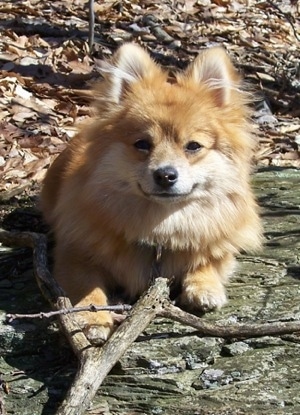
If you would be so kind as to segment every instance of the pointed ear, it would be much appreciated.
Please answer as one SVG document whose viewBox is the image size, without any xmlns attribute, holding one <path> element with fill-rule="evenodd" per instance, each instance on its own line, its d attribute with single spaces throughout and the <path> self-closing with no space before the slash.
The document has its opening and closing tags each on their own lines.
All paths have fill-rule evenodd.
<svg viewBox="0 0 300 415">
<path fill-rule="evenodd" d="M 186 69 L 186 76 L 198 84 L 203 83 L 208 86 L 212 93 L 218 106 L 224 106 L 229 103 L 230 103 L 234 90 L 237 90 L 240 84 L 240 78 L 230 59 L 223 48 L 215 47 L 200 53 L 193 63 Z"/>
<path fill-rule="evenodd" d="M 100 61 L 98 64 L 99 69 L 106 81 L 106 94 L 111 101 L 115 103 L 119 103 L 128 89 L 136 82 L 146 78 L 155 76 L 156 73 L 160 72 L 159 68 L 151 58 L 147 52 L 139 46 L 131 43 L 129 43 L 121 46 L 115 54 L 111 62 Z"/>
</svg>

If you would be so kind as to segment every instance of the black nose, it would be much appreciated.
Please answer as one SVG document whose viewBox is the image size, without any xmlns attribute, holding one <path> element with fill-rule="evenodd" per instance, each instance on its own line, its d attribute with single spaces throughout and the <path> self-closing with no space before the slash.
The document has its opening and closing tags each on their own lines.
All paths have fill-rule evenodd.
<svg viewBox="0 0 300 415">
<path fill-rule="evenodd" d="M 165 166 L 167 167 L 160 168 L 154 171 L 153 175 L 155 183 L 161 187 L 166 189 L 167 188 L 171 187 L 177 182 L 178 178 L 178 173 L 176 169 L 170 166 Z"/>
</svg>

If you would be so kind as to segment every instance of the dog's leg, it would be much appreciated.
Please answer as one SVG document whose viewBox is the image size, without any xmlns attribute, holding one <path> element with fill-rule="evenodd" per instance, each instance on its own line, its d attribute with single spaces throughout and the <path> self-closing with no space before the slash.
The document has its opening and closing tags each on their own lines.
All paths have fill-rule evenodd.
<svg viewBox="0 0 300 415">
<path fill-rule="evenodd" d="M 235 261 L 230 255 L 222 260 L 217 261 L 201 267 L 193 273 L 188 273 L 184 278 L 182 284 L 182 292 L 179 301 L 182 305 L 190 309 L 197 309 L 206 310 L 223 307 L 227 300 L 224 284 L 228 279 L 233 270 Z"/>
<path fill-rule="evenodd" d="M 99 306 L 103 305 L 107 305 L 107 299 L 105 286 L 104 271 L 88 264 L 69 252 L 66 255 L 65 251 L 57 247 L 56 254 L 56 262 L 54 272 L 54 277 L 66 293 L 74 306 L 88 306 L 92 304 Z M 107 340 L 113 329 L 114 321 L 111 313 L 107 311 L 93 312 L 84 311 L 82 312 L 74 313 L 74 318 L 83 330 L 89 340 L 94 344 L 100 344 Z"/>
</svg>

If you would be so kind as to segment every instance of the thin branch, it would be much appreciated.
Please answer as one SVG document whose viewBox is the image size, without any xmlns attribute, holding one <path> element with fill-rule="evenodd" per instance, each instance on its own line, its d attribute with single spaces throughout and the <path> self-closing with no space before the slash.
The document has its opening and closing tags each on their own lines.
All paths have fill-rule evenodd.
<svg viewBox="0 0 300 415">
<path fill-rule="evenodd" d="M 165 30 L 160 27 L 159 20 L 155 15 L 151 14 L 145 14 L 143 18 L 143 24 L 150 27 L 151 31 L 157 39 L 163 42 L 164 43 L 169 44 L 174 41 L 174 38 L 169 35 Z"/>
<path fill-rule="evenodd" d="M 41 319 L 48 318 L 55 316 L 63 315 L 85 311 L 90 312 L 106 311 L 117 312 L 127 312 L 131 310 L 133 306 L 126 304 L 115 305 L 107 306 L 99 306 L 92 304 L 88 306 L 75 307 L 67 308 L 54 311 L 29 314 L 6 314 L 6 318 L 9 323 L 16 319 L 33 319 L 37 318 Z"/>
<path fill-rule="evenodd" d="M 89 41 L 88 39 L 90 52 L 91 53 L 93 48 L 94 42 L 94 27 L 95 23 L 94 4 L 94 0 L 89 0 L 88 4 L 89 8 Z"/>
<path fill-rule="evenodd" d="M 292 19 L 292 16 L 288 13 L 282 11 L 280 7 L 271 0 L 267 0 L 268 3 L 282 15 L 283 15 L 291 26 L 295 37 L 299 42 L 300 40 L 300 39 L 294 25 L 294 23 Z"/>
<path fill-rule="evenodd" d="M 281 321 L 270 323 L 265 322 L 263 323 L 238 324 L 222 325 L 208 323 L 194 315 L 185 312 L 168 301 L 165 301 L 162 309 L 157 316 L 170 319 L 192 327 L 199 331 L 199 334 L 204 337 L 217 337 L 226 339 L 233 338 L 241 339 L 242 338 L 247 338 L 282 335 L 300 332 L 300 321 L 281 322 Z"/>
</svg>

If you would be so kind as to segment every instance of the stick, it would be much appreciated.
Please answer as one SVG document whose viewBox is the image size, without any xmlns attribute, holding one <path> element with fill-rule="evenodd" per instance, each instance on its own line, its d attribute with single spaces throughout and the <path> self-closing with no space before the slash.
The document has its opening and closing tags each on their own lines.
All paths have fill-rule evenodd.
<svg viewBox="0 0 300 415">
<path fill-rule="evenodd" d="M 88 306 L 73 307 L 66 309 L 62 309 L 54 311 L 29 314 L 7 314 L 6 317 L 9 323 L 16 319 L 31 319 L 40 318 L 38 319 L 50 318 L 54 316 L 58 316 L 62 314 L 67 314 L 85 311 L 94 312 L 102 311 L 121 312 L 130 311 L 132 308 L 132 306 L 127 304 L 115 305 L 99 306 L 92 304 Z"/>
<path fill-rule="evenodd" d="M 80 415 L 87 409 L 103 381 L 112 368 L 136 339 L 152 321 L 161 310 L 161 303 L 168 295 L 167 280 L 163 278 L 158 278 L 153 286 L 140 299 L 134 307 L 130 315 L 112 335 L 102 348 L 92 348 L 85 351 L 80 362 L 80 366 L 75 379 L 63 403 L 55 415 Z"/>
<path fill-rule="evenodd" d="M 94 7 L 94 0 L 89 0 L 89 4 L 88 2 L 89 8 L 89 40 L 88 38 L 90 53 L 91 53 L 93 48 L 94 40 L 94 26 L 95 22 Z"/>
<path fill-rule="evenodd" d="M 290 14 L 283 12 L 279 6 L 272 1 L 271 0 L 267 0 L 267 2 L 281 14 L 283 15 L 291 26 L 295 37 L 299 42 L 300 40 L 300 39 L 296 30 L 293 22 L 292 17 Z"/>
<path fill-rule="evenodd" d="M 198 330 L 203 337 L 218 337 L 226 339 L 230 339 L 234 338 L 239 339 L 255 337 L 280 335 L 289 334 L 297 332 L 300 332 L 300 321 L 282 322 L 280 321 L 271 323 L 247 324 L 221 325 L 208 323 L 199 318 L 194 315 L 185 312 L 179 308 L 173 305 L 169 302 L 165 302 L 163 307 L 158 316 L 170 319 L 192 327 Z"/>
</svg>

